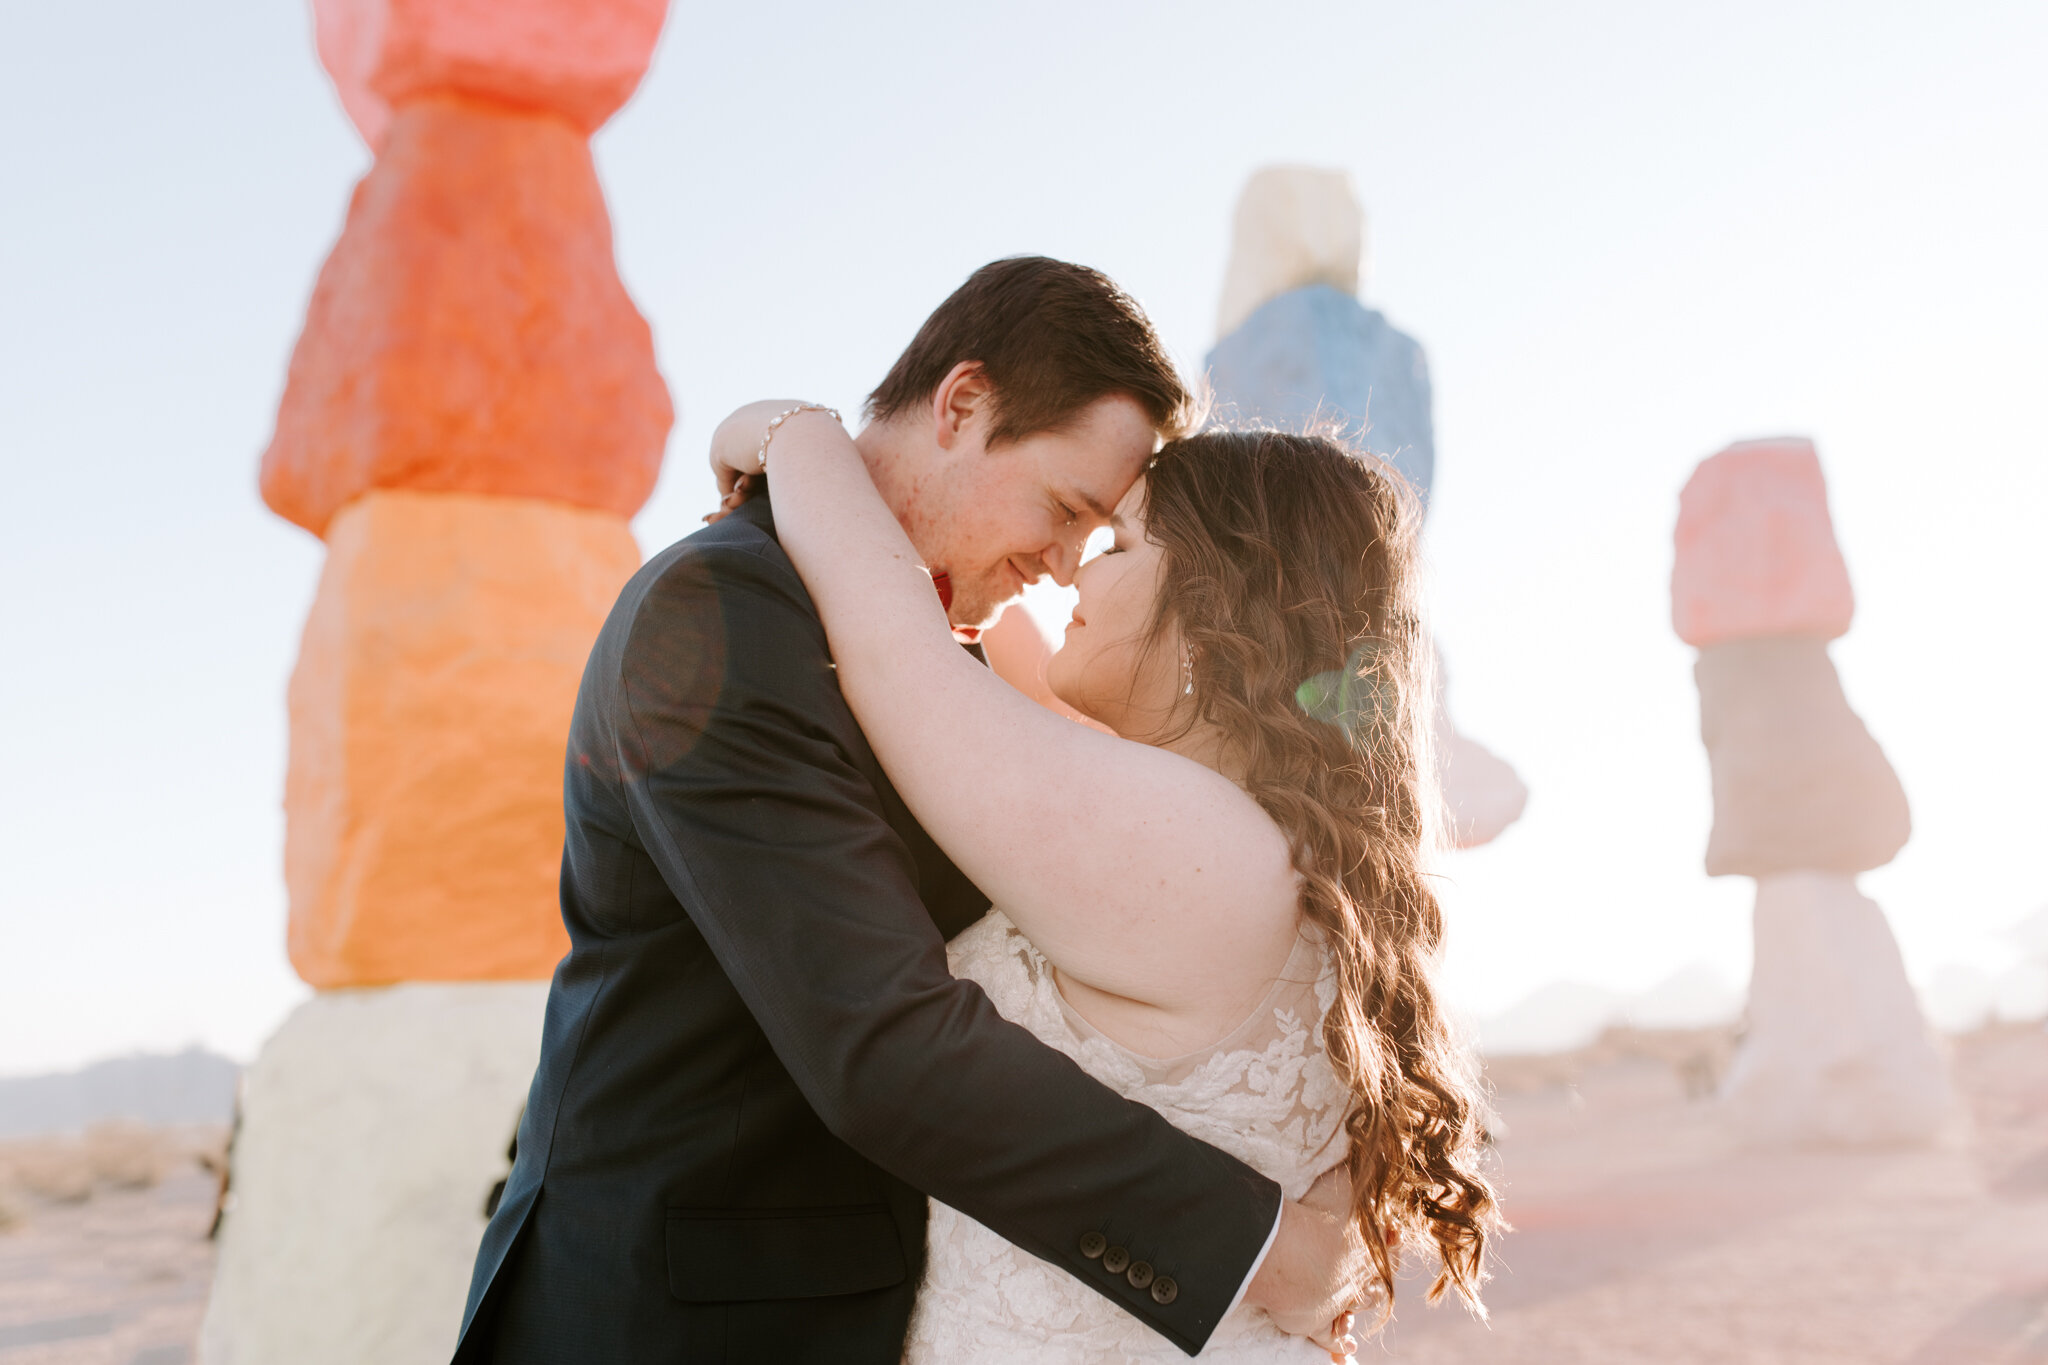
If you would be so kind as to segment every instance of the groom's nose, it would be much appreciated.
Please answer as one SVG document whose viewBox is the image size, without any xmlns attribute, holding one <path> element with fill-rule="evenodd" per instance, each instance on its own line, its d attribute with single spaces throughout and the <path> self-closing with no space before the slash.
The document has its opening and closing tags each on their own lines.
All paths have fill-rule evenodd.
<svg viewBox="0 0 2048 1365">
<path fill-rule="evenodd" d="M 1047 552 L 1043 550 L 1030 556 L 1014 556 L 1009 562 L 1023 576 L 1027 585 L 1039 582 L 1048 576 L 1058 577 L 1047 556 Z"/>
<path fill-rule="evenodd" d="M 1065 587 L 1071 586 L 1086 542 L 1085 532 L 1078 537 L 1058 539 L 1043 549 L 1039 557 L 1046 570 L 1058 585 Z"/>
</svg>

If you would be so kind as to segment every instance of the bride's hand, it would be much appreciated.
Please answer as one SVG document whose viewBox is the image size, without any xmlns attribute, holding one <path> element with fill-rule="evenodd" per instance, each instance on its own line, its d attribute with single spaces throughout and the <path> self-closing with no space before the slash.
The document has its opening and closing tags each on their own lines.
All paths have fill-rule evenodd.
<svg viewBox="0 0 2048 1365">
<path fill-rule="evenodd" d="M 760 474 L 760 453 L 769 422 L 780 414 L 802 405 L 800 400 L 760 400 L 741 406 L 725 418 L 713 432 L 710 445 L 710 461 L 722 495 L 732 492 L 740 477 Z"/>
<path fill-rule="evenodd" d="M 739 407 L 720 423 L 713 433 L 708 456 L 720 493 L 720 506 L 704 518 L 705 523 L 716 522 L 745 502 L 758 484 L 760 471 L 759 451 L 769 422 L 778 414 L 798 404 L 792 400 L 763 400 Z"/>
</svg>

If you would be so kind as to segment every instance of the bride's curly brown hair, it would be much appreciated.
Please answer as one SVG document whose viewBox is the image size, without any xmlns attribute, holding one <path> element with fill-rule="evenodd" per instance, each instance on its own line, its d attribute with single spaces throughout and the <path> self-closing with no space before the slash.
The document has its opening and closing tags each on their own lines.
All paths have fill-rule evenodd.
<svg viewBox="0 0 2048 1365">
<path fill-rule="evenodd" d="M 1187 721 L 1219 728 L 1243 785 L 1289 837 L 1301 883 L 1301 912 L 1320 930 L 1336 969 L 1337 996 L 1324 1021 L 1325 1054 L 1352 1094 L 1346 1127 L 1356 1210 L 1383 1294 L 1380 1321 L 1391 1315 L 1396 1266 L 1386 1238 L 1435 1244 L 1442 1266 L 1427 1295 L 1433 1303 L 1453 1288 L 1479 1313 L 1486 1239 L 1499 1220 L 1494 1192 L 1481 1170 L 1484 1108 L 1470 1059 L 1441 1012 L 1430 975 L 1444 938 L 1443 914 L 1423 866 L 1442 825 L 1433 746 L 1433 649 L 1422 622 L 1417 541 L 1420 513 L 1414 496 L 1392 470 L 1320 436 L 1215 430 L 1168 444 L 1147 476 L 1146 533 L 1165 553 L 1150 639 L 1157 645 L 1178 630 L 1191 704 Z"/>
</svg>

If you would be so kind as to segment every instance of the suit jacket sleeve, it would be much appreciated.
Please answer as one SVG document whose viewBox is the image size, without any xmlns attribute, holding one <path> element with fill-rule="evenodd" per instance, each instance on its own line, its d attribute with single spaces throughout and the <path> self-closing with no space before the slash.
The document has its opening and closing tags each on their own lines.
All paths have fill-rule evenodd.
<svg viewBox="0 0 2048 1365">
<path fill-rule="evenodd" d="M 909 852 L 884 819 L 878 795 L 822 718 L 843 713 L 820 625 L 795 572 L 768 541 L 758 547 L 715 545 L 683 558 L 650 589 L 621 655 L 620 767 L 636 830 L 810 1103 L 834 1134 L 886 1170 L 1080 1278 L 1193 1354 L 1225 1314 L 1272 1230 L 1281 1194 L 1272 1181 L 1095 1082 L 1065 1057 L 1001 1018 L 978 987 L 949 974 L 942 940 L 919 899 Z M 1101 1231 L 1178 1282 L 1169 1304 L 1082 1254 L 1084 1237 Z"/>
</svg>

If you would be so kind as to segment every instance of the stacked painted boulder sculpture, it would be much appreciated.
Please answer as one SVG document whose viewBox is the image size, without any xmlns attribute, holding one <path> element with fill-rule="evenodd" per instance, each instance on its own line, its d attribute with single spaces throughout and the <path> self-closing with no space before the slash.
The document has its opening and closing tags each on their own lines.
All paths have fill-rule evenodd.
<svg viewBox="0 0 2048 1365">
<path fill-rule="evenodd" d="M 1364 216 L 1346 173 L 1299 167 L 1266 167 L 1252 174 L 1240 196 L 1218 322 L 1219 340 L 1207 358 L 1209 379 L 1224 418 L 1298 430 L 1311 421 L 1327 424 L 1395 466 L 1427 506 L 1435 459 L 1431 385 L 1426 357 L 1419 344 L 1359 300 L 1364 258 Z"/>
<path fill-rule="evenodd" d="M 260 477 L 266 503 L 326 541 L 329 552 L 291 683 L 286 852 L 291 962 L 317 994 L 285 1023 L 248 1074 L 202 1356 L 207 1362 L 440 1362 L 451 1352 L 485 1205 L 533 1069 L 548 976 L 567 946 L 557 904 L 564 736 L 586 653 L 618 591 L 641 561 L 627 522 L 653 489 L 673 415 L 646 324 L 622 287 L 587 137 L 630 96 L 649 62 L 667 0 L 315 0 L 318 48 L 346 110 L 376 154 L 314 291 Z"/>
<path fill-rule="evenodd" d="M 1780 439 L 1739 443 L 1700 464 L 1681 495 L 1672 586 L 1674 627 L 1700 653 L 1695 670 L 1713 785 L 1714 817 L 1705 860 L 1708 873 L 1756 878 L 1755 949 L 1748 1032 L 1723 1094 L 1745 1128 L 1761 1140 L 1910 1141 L 1932 1137 L 1950 1113 L 1950 1091 L 1881 910 L 1857 890 L 1856 875 L 1889 862 L 1908 839 L 1911 820 L 1902 786 L 1875 740 L 1850 708 L 1827 650 L 1849 628 L 1855 605 L 1847 571 L 1834 537 L 1819 460 L 1810 441 Z"/>
<path fill-rule="evenodd" d="M 1219 314 L 1219 340 L 1207 358 L 1208 376 L 1222 421 L 1300 430 L 1313 423 L 1384 459 L 1409 482 L 1426 511 L 1435 464 L 1431 387 L 1426 357 L 1419 344 L 1358 300 L 1364 254 L 1364 215 L 1346 173 L 1315 168 L 1274 166 L 1254 172 L 1240 195 Z M 1528 792 L 1509 763 L 1455 729 L 1440 695 L 1435 728 L 1453 837 L 1460 848 L 1487 844 L 1521 816 Z"/>
</svg>

